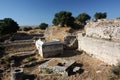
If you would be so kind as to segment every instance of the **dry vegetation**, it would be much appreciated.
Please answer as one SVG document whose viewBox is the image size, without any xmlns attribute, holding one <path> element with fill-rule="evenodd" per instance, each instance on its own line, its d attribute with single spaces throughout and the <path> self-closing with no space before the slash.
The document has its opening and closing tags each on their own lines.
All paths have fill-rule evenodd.
<svg viewBox="0 0 120 80">
<path fill-rule="evenodd" d="M 65 59 L 70 60 L 72 59 L 76 61 L 77 65 L 81 67 L 81 70 L 78 72 L 74 73 L 70 73 L 69 76 L 54 75 L 50 74 L 49 75 L 47 74 L 43 74 L 39 72 L 39 68 L 37 67 L 40 65 L 32 66 L 34 67 L 24 68 L 25 73 L 34 74 L 37 76 L 37 80 L 108 80 L 109 72 L 109 71 L 111 67 L 112 66 L 110 66 L 103 62 L 98 60 L 99 59 L 93 58 L 91 57 L 84 52 L 80 52 L 76 50 L 65 50 L 63 54 L 56 57 L 57 58 L 61 58 Z M 59 28 L 51 27 L 55 31 L 46 39 L 50 38 L 55 39 L 53 38 L 63 40 L 63 37 L 67 34 L 66 32 L 71 30 L 70 28 Z M 10 50 L 10 54 L 12 54 L 17 51 L 22 50 L 20 51 L 25 50 L 34 49 L 34 46 L 27 46 L 27 47 L 11 48 L 10 48 L 6 50 L 7 54 Z M 1 74 L 0 73 L 0 77 L 3 79 L 1 80 L 10 80 L 10 68 L 6 68 L 8 69 L 6 70 Z M 50 59 L 51 58 L 46 58 L 44 59 L 40 58 L 40 54 L 39 56 L 37 51 L 34 56 L 37 59 L 35 60 L 41 61 L 46 59 Z M 40 30 L 33 30 L 29 31 L 29 33 L 39 33 L 42 31 Z M 22 63 L 21 62 L 22 66 L 24 63 L 24 59 Z M 76 31 L 72 30 L 75 32 L 74 35 L 75 33 L 76 35 Z M 4 55 L 3 59 L 5 57 Z"/>
<path fill-rule="evenodd" d="M 26 31 L 25 31 L 22 30 L 17 32 L 21 33 L 26 33 L 35 34 L 44 33 L 45 30 L 38 29 L 34 29 L 33 27 L 33 29 Z"/>
<path fill-rule="evenodd" d="M 69 27 L 61 27 L 55 26 L 51 26 L 47 28 L 45 32 L 45 38 L 48 40 L 57 39 L 63 42 L 65 36 L 70 35 L 75 35 L 80 31 L 72 29 Z M 48 30 L 49 30 L 49 31 L 48 32 Z"/>
</svg>

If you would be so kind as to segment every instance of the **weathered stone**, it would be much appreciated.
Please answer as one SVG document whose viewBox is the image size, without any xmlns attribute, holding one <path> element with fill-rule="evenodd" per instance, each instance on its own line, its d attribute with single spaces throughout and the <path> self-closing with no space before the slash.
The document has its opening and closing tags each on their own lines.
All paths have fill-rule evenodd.
<svg viewBox="0 0 120 80">
<path fill-rule="evenodd" d="M 23 59 L 27 57 L 29 57 L 35 55 L 34 51 L 30 52 L 32 51 L 28 52 L 20 52 L 16 54 L 9 55 L 9 59 L 10 61 L 13 60 L 18 61 L 19 59 Z"/>
<path fill-rule="evenodd" d="M 12 60 L 11 62 L 11 66 L 14 67 L 16 66 L 16 64 L 15 60 Z"/>
<path fill-rule="evenodd" d="M 101 70 L 97 70 L 96 73 L 101 73 L 102 71 Z"/>
<path fill-rule="evenodd" d="M 59 54 L 62 54 L 63 52 L 63 45 L 60 41 L 56 40 L 49 42 L 44 42 L 40 40 L 37 40 L 35 44 L 38 51 L 42 58 L 43 56 L 43 58 L 55 56 Z"/>
<path fill-rule="evenodd" d="M 80 70 L 80 67 L 75 67 L 73 70 L 73 72 L 76 72 Z"/>
<path fill-rule="evenodd" d="M 36 65 L 38 63 L 36 62 L 30 62 L 25 64 L 21 67 L 31 67 Z"/>
<path fill-rule="evenodd" d="M 28 40 L 33 38 L 34 37 L 42 37 L 43 36 L 42 32 L 41 34 L 34 34 L 22 33 L 17 33 L 11 36 L 12 41 L 13 40 Z"/>
<path fill-rule="evenodd" d="M 113 19 L 109 20 L 103 19 L 102 19 L 95 21 L 91 21 L 88 23 L 87 24 L 85 27 L 86 36 L 85 34 L 84 38 L 80 32 L 78 35 L 78 40 L 79 50 L 81 50 L 81 49 L 85 51 L 87 53 L 111 65 L 115 65 L 119 62 L 117 61 L 120 61 L 120 19 Z"/>
<path fill-rule="evenodd" d="M 87 53 L 93 56 L 94 57 L 99 59 L 111 65 L 117 65 L 118 61 L 120 61 L 120 43 L 119 42 L 115 42 L 106 40 L 98 39 L 87 37 L 83 37 L 81 33 L 79 33 L 78 36 L 78 42 L 79 48 L 77 49 L 82 50 L 83 50 Z"/>
<path fill-rule="evenodd" d="M 1 68 L 0 66 L 0 73 L 4 72 L 6 69 L 6 68 L 2 66 Z"/>
<path fill-rule="evenodd" d="M 99 20 L 96 22 L 91 21 L 85 26 L 86 34 L 87 36 L 92 37 L 105 39 L 110 40 L 116 41 L 120 41 L 120 19 L 114 19 L 112 20 Z"/>
<path fill-rule="evenodd" d="M 47 28 L 46 29 L 44 35 L 45 36 L 47 36 L 52 35 L 53 29 L 54 28 L 49 27 Z"/>
<path fill-rule="evenodd" d="M 48 60 L 44 60 L 40 61 L 35 61 L 27 63 L 21 66 L 24 67 L 31 67 L 37 65 L 37 64 L 41 64 L 47 61 Z"/>
<path fill-rule="evenodd" d="M 24 58 L 29 57 L 35 55 L 34 51 L 32 52 L 23 52 L 22 54 L 22 52 L 18 54 L 16 54 L 17 56 L 17 58 Z"/>
<path fill-rule="evenodd" d="M 13 55 L 9 55 L 9 60 L 11 60 L 9 61 L 16 60 L 17 56 Z"/>
<path fill-rule="evenodd" d="M 39 68 L 41 72 L 42 70 L 42 72 L 47 69 L 50 70 L 54 71 L 53 72 L 53 74 L 64 74 L 62 75 L 67 74 L 68 74 L 69 68 L 76 62 L 73 60 L 66 60 L 58 58 L 54 58 L 45 63 L 40 65 Z"/>
<path fill-rule="evenodd" d="M 23 77 L 24 73 L 23 68 L 17 68 L 19 69 L 15 69 L 11 71 L 11 80 L 23 80 Z"/>
<path fill-rule="evenodd" d="M 0 64 L 5 64 L 6 63 L 4 59 L 1 59 L 0 62 Z"/>
<path fill-rule="evenodd" d="M 66 47 L 64 48 L 67 49 L 77 49 L 78 47 L 78 42 L 76 36 L 66 36 L 64 39 L 64 43 Z"/>
</svg>

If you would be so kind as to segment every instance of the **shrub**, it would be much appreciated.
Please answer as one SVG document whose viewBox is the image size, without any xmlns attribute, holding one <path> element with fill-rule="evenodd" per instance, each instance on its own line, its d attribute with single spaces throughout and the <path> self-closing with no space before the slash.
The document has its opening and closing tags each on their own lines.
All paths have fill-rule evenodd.
<svg viewBox="0 0 120 80">
<path fill-rule="evenodd" d="M 107 15 L 107 13 L 103 12 L 105 13 L 97 12 L 94 14 L 94 18 L 97 20 L 98 19 L 106 19 Z"/>
<path fill-rule="evenodd" d="M 41 23 L 39 26 L 39 28 L 45 30 L 48 26 L 49 25 L 45 23 Z"/>
<path fill-rule="evenodd" d="M 32 29 L 31 27 L 24 27 L 23 29 L 24 31 L 28 31 Z"/>
<path fill-rule="evenodd" d="M 35 57 L 29 57 L 25 59 L 28 61 L 29 62 L 35 60 Z"/>
<path fill-rule="evenodd" d="M 12 18 L 5 18 L 1 20 L 0 21 L 0 36 L 6 35 L 7 34 L 16 33 L 19 28 L 18 23 L 17 25 L 17 21 L 16 23 Z"/>
<path fill-rule="evenodd" d="M 86 13 L 83 13 L 79 14 L 76 18 L 76 23 L 77 23 L 83 26 L 86 25 L 87 21 L 90 20 L 91 17 Z"/>
<path fill-rule="evenodd" d="M 45 68 L 45 73 L 47 74 L 51 74 L 53 71 L 49 69 Z"/>
<path fill-rule="evenodd" d="M 67 11 L 61 11 L 57 13 L 54 15 L 54 18 L 52 22 L 55 26 L 59 26 L 63 27 L 68 26 L 72 26 L 73 25 L 75 20 L 73 16 L 72 17 L 72 13 Z"/>
</svg>

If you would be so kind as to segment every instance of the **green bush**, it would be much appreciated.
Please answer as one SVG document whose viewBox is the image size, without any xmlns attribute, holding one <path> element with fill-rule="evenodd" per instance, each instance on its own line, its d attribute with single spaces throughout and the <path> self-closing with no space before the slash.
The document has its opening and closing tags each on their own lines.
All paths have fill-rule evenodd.
<svg viewBox="0 0 120 80">
<path fill-rule="evenodd" d="M 106 19 L 107 15 L 107 13 L 106 12 L 102 13 L 101 12 L 97 12 L 94 14 L 94 18 L 97 20 L 98 19 Z"/>
<path fill-rule="evenodd" d="M 79 14 L 76 18 L 76 23 L 82 25 L 82 26 L 86 25 L 87 21 L 89 21 L 91 17 L 86 13 L 83 13 Z"/>
<path fill-rule="evenodd" d="M 29 62 L 35 60 L 35 57 L 29 57 L 25 59 L 28 61 Z"/>
<path fill-rule="evenodd" d="M 28 31 L 32 29 L 31 27 L 24 27 L 23 29 L 24 31 Z"/>
<path fill-rule="evenodd" d="M 72 17 L 72 13 L 67 11 L 61 11 L 57 13 L 54 15 L 54 18 L 52 22 L 55 26 L 59 26 L 63 27 L 68 26 L 72 26 L 73 25 L 75 20 L 73 16 Z"/>
<path fill-rule="evenodd" d="M 41 23 L 39 26 L 39 28 L 45 30 L 48 26 L 49 25 L 45 23 Z"/>
<path fill-rule="evenodd" d="M 6 35 L 7 34 L 16 33 L 19 28 L 19 27 L 17 23 L 17 21 L 16 23 L 13 19 L 9 18 L 5 18 L 1 20 L 0 21 L 0 36 Z"/>
</svg>

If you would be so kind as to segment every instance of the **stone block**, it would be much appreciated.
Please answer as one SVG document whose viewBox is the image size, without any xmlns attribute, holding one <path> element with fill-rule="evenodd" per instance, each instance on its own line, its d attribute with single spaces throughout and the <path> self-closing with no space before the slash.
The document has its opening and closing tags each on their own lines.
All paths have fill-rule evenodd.
<svg viewBox="0 0 120 80">
<path fill-rule="evenodd" d="M 38 51 L 42 58 L 43 57 L 44 58 L 49 57 L 53 57 L 59 54 L 62 54 L 63 52 L 63 45 L 60 41 L 56 40 L 55 40 L 48 42 L 44 42 L 40 40 L 37 40 L 35 43 L 36 47 Z"/>
<path fill-rule="evenodd" d="M 64 39 L 65 49 L 77 49 L 78 47 L 78 41 L 76 37 L 77 36 L 66 36 Z"/>
<path fill-rule="evenodd" d="M 75 62 L 75 60 L 67 60 L 59 58 L 54 58 L 45 63 L 40 65 L 39 68 L 39 70 L 43 72 L 44 70 L 49 69 L 47 70 L 52 70 L 52 73 L 55 74 L 60 74 L 64 75 L 65 73 L 68 74 L 70 68 Z"/>
</svg>

